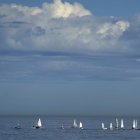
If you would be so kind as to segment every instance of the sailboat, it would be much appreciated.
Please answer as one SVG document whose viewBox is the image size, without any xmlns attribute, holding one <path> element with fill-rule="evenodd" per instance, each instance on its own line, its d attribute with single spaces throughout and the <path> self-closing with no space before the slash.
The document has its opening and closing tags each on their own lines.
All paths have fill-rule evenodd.
<svg viewBox="0 0 140 140">
<path fill-rule="evenodd" d="M 138 128 L 137 120 L 135 120 L 135 124 L 136 128 L 134 129 L 139 130 L 140 130 L 140 128 Z"/>
<path fill-rule="evenodd" d="M 60 128 L 63 129 L 64 129 L 64 127 L 62 123 Z"/>
<path fill-rule="evenodd" d="M 79 128 L 82 129 L 83 129 L 83 125 L 81 121 L 79 124 Z"/>
<path fill-rule="evenodd" d="M 132 129 L 139 130 L 140 130 L 140 128 L 138 128 L 137 120 L 133 120 L 133 122 Z"/>
<path fill-rule="evenodd" d="M 21 129 L 21 126 L 18 120 L 17 123 L 15 127 L 13 128 L 17 129 Z"/>
<path fill-rule="evenodd" d="M 119 122 L 117 118 L 116 119 L 116 127 L 114 128 L 118 129 L 119 127 Z"/>
<path fill-rule="evenodd" d="M 107 128 L 105 128 L 103 121 L 102 124 L 102 128 L 103 130 L 107 130 Z"/>
<path fill-rule="evenodd" d="M 133 120 L 133 122 L 132 129 L 136 129 L 136 120 Z"/>
<path fill-rule="evenodd" d="M 120 128 L 123 129 L 124 129 L 124 126 L 123 119 L 121 119 L 121 124 Z"/>
<path fill-rule="evenodd" d="M 113 125 L 114 124 L 110 123 L 110 130 L 113 130 Z"/>
<path fill-rule="evenodd" d="M 37 128 L 37 129 L 42 127 L 41 119 L 39 117 L 39 119 L 36 125 L 32 126 L 35 128 Z"/>
<path fill-rule="evenodd" d="M 72 128 L 78 128 L 78 126 L 75 118 L 73 124 Z"/>
</svg>

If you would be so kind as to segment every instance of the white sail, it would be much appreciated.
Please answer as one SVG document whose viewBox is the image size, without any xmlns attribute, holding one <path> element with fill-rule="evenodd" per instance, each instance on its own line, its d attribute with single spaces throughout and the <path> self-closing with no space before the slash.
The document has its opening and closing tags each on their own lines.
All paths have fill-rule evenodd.
<svg viewBox="0 0 140 140">
<path fill-rule="evenodd" d="M 123 119 L 121 119 L 121 127 L 123 130 L 124 126 Z"/>
<path fill-rule="evenodd" d="M 111 122 L 110 125 L 110 130 L 113 130 L 113 126 Z"/>
<path fill-rule="evenodd" d="M 105 128 L 103 121 L 102 124 L 102 129 L 105 130 L 108 128 Z"/>
<path fill-rule="evenodd" d="M 83 126 L 81 121 L 79 124 L 79 128 L 83 129 Z"/>
<path fill-rule="evenodd" d="M 135 129 L 136 127 L 136 122 L 137 121 L 133 120 L 133 124 L 132 128 Z"/>
<path fill-rule="evenodd" d="M 76 128 L 78 127 L 76 120 L 74 119 L 73 127 Z"/>
<path fill-rule="evenodd" d="M 119 128 L 119 123 L 117 117 L 116 120 L 116 128 Z"/>
<path fill-rule="evenodd" d="M 102 129 L 104 129 L 104 123 L 102 121 Z"/>
<path fill-rule="evenodd" d="M 38 127 L 42 127 L 41 119 L 39 118 L 37 125 Z"/>
</svg>

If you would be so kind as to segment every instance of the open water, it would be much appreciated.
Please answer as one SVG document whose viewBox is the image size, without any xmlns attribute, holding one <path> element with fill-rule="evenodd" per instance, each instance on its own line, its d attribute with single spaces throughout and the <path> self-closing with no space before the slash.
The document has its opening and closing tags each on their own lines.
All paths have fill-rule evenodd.
<svg viewBox="0 0 140 140">
<path fill-rule="evenodd" d="M 115 117 L 76 117 L 78 124 L 80 120 L 83 124 L 84 128 L 83 130 L 79 129 L 72 129 L 71 127 L 73 123 L 73 117 L 58 117 L 38 116 L 30 116 L 26 117 L 22 116 L 1 116 L 0 119 L 0 140 L 140 140 L 140 130 L 131 130 L 133 118 L 138 120 L 138 127 L 140 123 L 140 118 L 128 117 L 123 117 L 124 120 L 125 130 L 112 130 L 114 131 L 108 130 L 102 130 L 101 128 L 101 124 L 102 120 L 105 124 L 105 127 L 109 127 L 109 123 L 112 122 L 115 126 Z M 37 122 L 39 117 L 40 117 L 42 121 L 43 127 L 42 129 L 33 129 L 32 127 L 35 122 Z M 17 120 L 19 120 L 21 124 L 22 129 L 16 129 L 14 128 L 16 124 Z M 63 124 L 65 129 L 60 129 L 60 127 L 63 122 Z M 119 121 L 121 118 L 118 117 Z"/>
</svg>

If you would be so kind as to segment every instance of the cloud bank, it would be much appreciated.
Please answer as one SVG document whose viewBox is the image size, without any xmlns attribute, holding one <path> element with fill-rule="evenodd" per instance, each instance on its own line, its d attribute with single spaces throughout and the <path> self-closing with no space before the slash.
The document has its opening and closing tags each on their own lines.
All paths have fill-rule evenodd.
<svg viewBox="0 0 140 140">
<path fill-rule="evenodd" d="M 60 0 L 54 0 L 54 3 L 43 3 L 41 7 L 31 7 L 14 4 L 0 4 L 0 9 L 0 61 L 8 63 L 3 65 L 4 69 L 7 69 L 7 74 L 9 71 L 7 68 L 11 60 L 14 63 L 15 67 L 11 73 L 18 71 L 15 75 L 19 75 L 17 73 L 22 73 L 24 76 L 29 73 L 39 74 L 42 73 L 48 74 L 53 73 L 69 75 L 75 77 L 87 77 L 93 79 L 118 79 L 122 77 L 129 78 L 134 78 L 138 77 L 139 73 L 136 69 L 139 69 L 138 62 L 139 50 L 140 42 L 139 38 L 140 32 L 140 16 L 138 15 L 127 20 L 114 17 L 97 17 L 94 15 L 87 9 L 79 3 L 73 3 L 63 2 Z M 22 61 L 27 62 L 25 67 L 18 63 Z M 39 61 L 41 63 L 34 64 L 33 60 Z M 17 69 L 17 65 L 21 65 L 22 69 Z M 135 68 L 131 68 L 133 64 Z M 127 66 L 124 68 L 124 64 Z M 0 72 L 4 74 L 4 71 Z"/>
<path fill-rule="evenodd" d="M 29 50 L 41 50 L 39 51 L 55 50 L 53 51 L 59 50 L 76 52 L 83 51 L 91 52 L 103 50 L 105 51 L 109 49 L 117 51 L 121 49 L 122 50 L 125 48 L 119 43 L 123 41 L 120 39 L 127 30 L 129 29 L 130 25 L 129 21 L 122 20 L 111 18 L 113 17 L 107 18 L 99 18 L 92 15 L 91 12 L 84 8 L 81 4 L 77 3 L 71 4 L 67 2 L 63 2 L 59 0 L 55 0 L 54 3 L 46 3 L 42 4 L 42 7 L 30 7 L 14 4 L 6 5 L 4 4 L 0 6 L 1 15 L 1 39 L 2 43 L 1 49 L 6 49 Z"/>
</svg>

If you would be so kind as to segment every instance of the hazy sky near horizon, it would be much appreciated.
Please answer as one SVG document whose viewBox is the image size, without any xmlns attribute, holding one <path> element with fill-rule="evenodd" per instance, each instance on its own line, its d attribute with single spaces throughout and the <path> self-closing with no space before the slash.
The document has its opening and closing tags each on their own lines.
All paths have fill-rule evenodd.
<svg viewBox="0 0 140 140">
<path fill-rule="evenodd" d="M 140 0 L 63 0 L 27 0 L 1 0 L 0 3 L 0 114 L 44 114 L 75 115 L 79 114 L 86 115 L 134 115 L 140 115 L 139 107 L 140 105 L 139 99 L 140 99 L 140 41 Z"/>
</svg>

